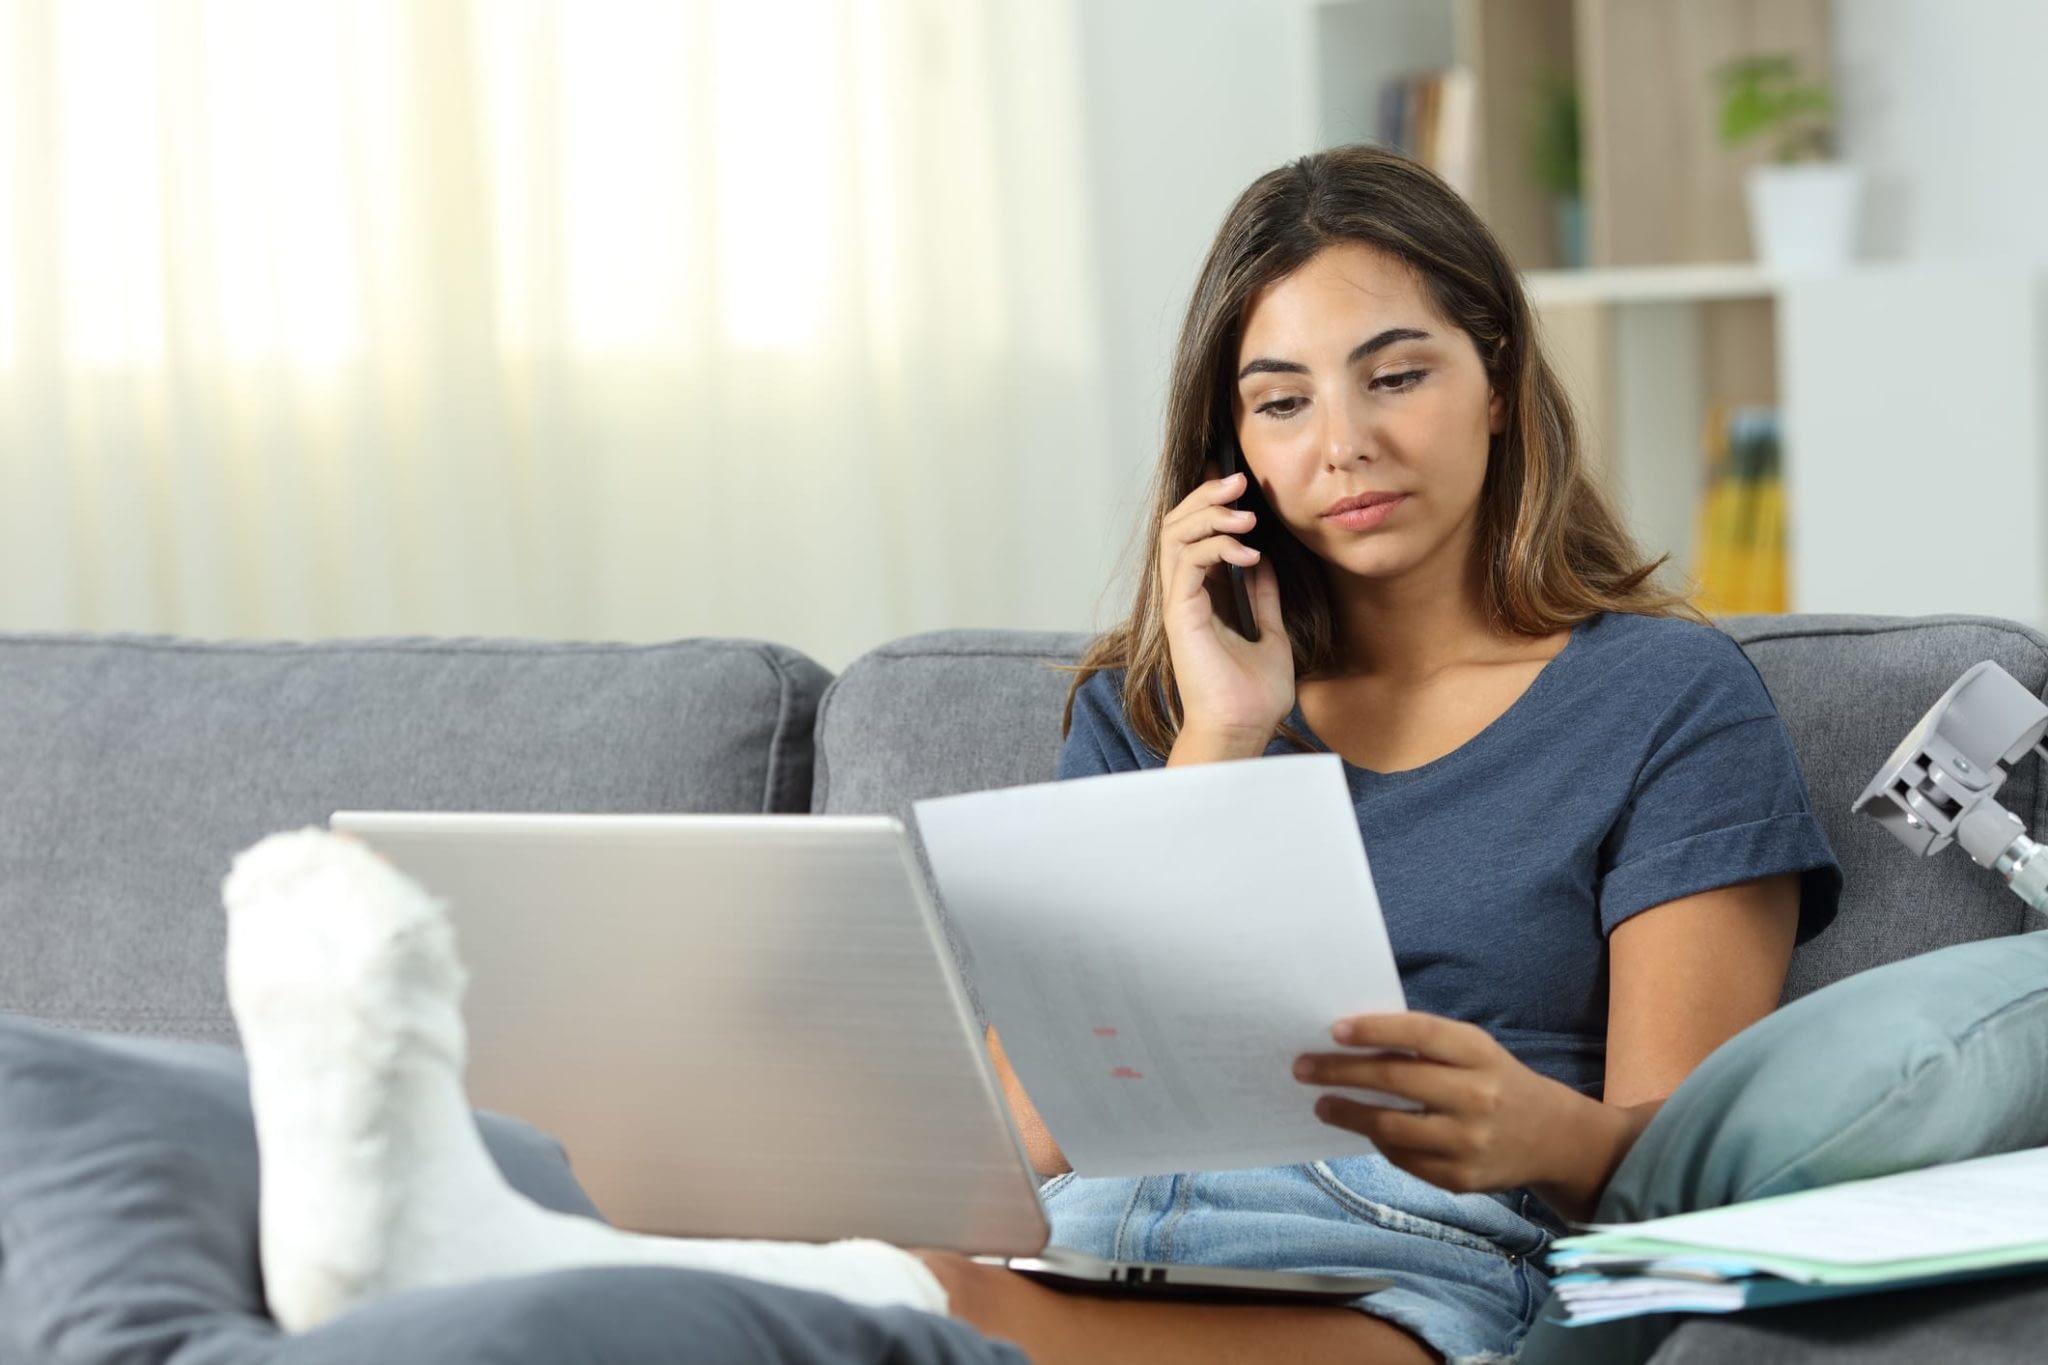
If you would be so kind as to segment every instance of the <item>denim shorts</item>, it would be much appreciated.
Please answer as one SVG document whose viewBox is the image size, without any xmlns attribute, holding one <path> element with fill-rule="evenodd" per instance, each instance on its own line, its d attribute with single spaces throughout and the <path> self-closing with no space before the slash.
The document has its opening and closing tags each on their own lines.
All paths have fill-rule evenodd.
<svg viewBox="0 0 2048 1365">
<path fill-rule="evenodd" d="M 1390 1320 L 1416 1336 L 1454 1365 L 1513 1360 L 1548 1291 L 1539 1258 L 1565 1229 L 1548 1207 L 1525 1190 L 1457 1195 L 1432 1186 L 1375 1155 L 1302 1165 L 1137 1178 L 1054 1177 L 1041 1188 L 1056 1244 L 1108 1258 L 1382 1276 L 1394 1285 L 1351 1302 L 1350 1307 Z"/>
</svg>

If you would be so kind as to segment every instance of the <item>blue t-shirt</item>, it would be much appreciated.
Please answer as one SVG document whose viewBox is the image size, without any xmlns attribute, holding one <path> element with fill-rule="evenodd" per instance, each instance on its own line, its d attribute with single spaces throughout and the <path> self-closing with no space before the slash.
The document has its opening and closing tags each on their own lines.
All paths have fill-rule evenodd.
<svg viewBox="0 0 2048 1365">
<path fill-rule="evenodd" d="M 1801 871 L 1800 942 L 1820 932 L 1834 917 L 1842 875 L 1815 816 L 1788 731 L 1755 667 L 1732 637 L 1685 620 L 1608 612 L 1582 622 L 1512 707 L 1460 748 L 1419 768 L 1387 774 L 1343 764 L 1409 1007 L 1481 1025 L 1529 1067 L 1597 1097 L 1603 1085 L 1608 985 L 1607 934 L 1633 914 L 1678 898 L 1775 873 Z M 1144 748 L 1123 717 L 1121 670 L 1106 670 L 1081 685 L 1056 773 L 1062 778 L 1162 767 L 1165 757 Z M 1288 723 L 1323 751 L 1296 705 Z M 1285 850 L 1246 850 L 1246 857 L 1285 857 Z M 1277 737 L 1268 754 L 1297 752 Z"/>
</svg>

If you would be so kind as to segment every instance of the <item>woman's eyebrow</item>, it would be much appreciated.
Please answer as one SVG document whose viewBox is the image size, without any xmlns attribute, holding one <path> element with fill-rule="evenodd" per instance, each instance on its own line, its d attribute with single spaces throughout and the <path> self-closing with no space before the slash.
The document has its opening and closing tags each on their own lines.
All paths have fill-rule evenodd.
<svg viewBox="0 0 2048 1365">
<path fill-rule="evenodd" d="M 1425 331 L 1408 327 L 1395 327 L 1381 332 L 1354 348 L 1347 358 L 1347 365 L 1355 364 L 1380 349 L 1400 341 L 1429 339 L 1430 334 Z M 1308 374 L 1308 368 L 1300 363 L 1270 358 L 1257 358 L 1245 365 L 1237 377 L 1240 382 L 1254 374 L 1272 372 Z"/>
</svg>

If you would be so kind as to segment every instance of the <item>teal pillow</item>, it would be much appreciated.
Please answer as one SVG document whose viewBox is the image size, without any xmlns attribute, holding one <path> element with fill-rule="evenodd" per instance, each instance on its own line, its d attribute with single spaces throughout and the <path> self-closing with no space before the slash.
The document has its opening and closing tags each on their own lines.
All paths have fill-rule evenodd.
<svg viewBox="0 0 2048 1365">
<path fill-rule="evenodd" d="M 1716 1049 L 1669 1098 L 1618 1168 L 1599 1204 L 1596 1222 L 1634 1221 L 2048 1144 L 2048 931 L 1957 945 L 1855 974 L 1784 1006 Z"/>
<path fill-rule="evenodd" d="M 1594 1221 L 1635 1221 L 2048 1144 L 2048 931 L 1961 944 L 1857 973 L 1788 1004 L 1731 1039 L 1708 1057 L 1667 1100 L 1610 1179 Z M 1668 1320 L 1642 1319 L 1603 1328 L 1562 1328 L 1539 1322 L 1522 1359 L 1532 1365 L 1547 1360 L 1641 1359 L 1672 1324 Z"/>
</svg>

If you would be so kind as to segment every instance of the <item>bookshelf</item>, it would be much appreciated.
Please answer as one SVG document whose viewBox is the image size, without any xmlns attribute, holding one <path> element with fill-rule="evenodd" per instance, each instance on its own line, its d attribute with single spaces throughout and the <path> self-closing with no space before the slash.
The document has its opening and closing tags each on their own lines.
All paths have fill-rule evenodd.
<svg viewBox="0 0 2048 1365">
<path fill-rule="evenodd" d="M 1774 407 L 1782 440 L 1791 611 L 1893 614 L 1973 611 L 2048 626 L 2048 276 L 2028 260 L 1860 264 L 1834 274 L 1779 277 L 1754 264 L 1742 177 L 1761 153 L 1735 154 L 1717 144 L 1714 69 L 1739 54 L 1791 50 L 1817 73 L 1832 69 L 1827 0 L 1312 0 L 1309 108 L 1314 146 L 1375 138 L 1378 88 L 1404 74 L 1458 65 L 1472 73 L 1468 193 L 1522 270 L 1548 348 L 1582 415 L 1590 458 L 1647 548 L 1690 568 L 1706 480 L 1705 429 L 1717 407 Z M 1554 213 L 1533 171 L 1527 143 L 1535 79 L 1543 69 L 1569 69 L 1578 85 L 1588 266 L 1563 270 Z"/>
<path fill-rule="evenodd" d="M 1553 356 L 1582 409 L 1596 412 L 1595 456 L 1645 544 L 1690 564 L 1704 488 L 1703 434 L 1714 401 L 1765 403 L 1779 410 L 1783 452 L 1790 611 L 1911 615 L 1956 612 L 1996 615 L 2048 628 L 2048 286 L 2032 263 L 2016 259 L 1862 264 L 1834 274 L 1778 277 L 1752 267 L 1634 267 L 1525 275 Z"/>
</svg>

